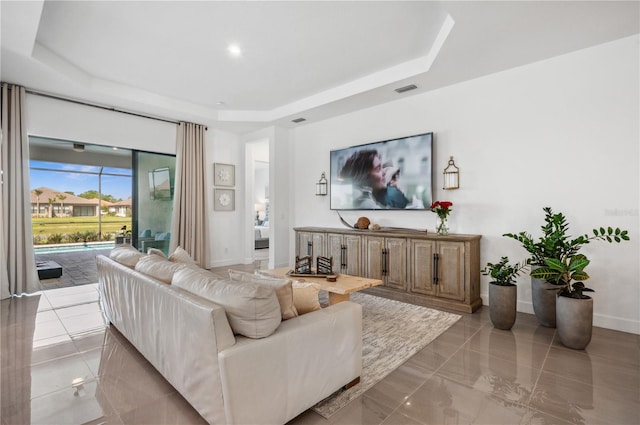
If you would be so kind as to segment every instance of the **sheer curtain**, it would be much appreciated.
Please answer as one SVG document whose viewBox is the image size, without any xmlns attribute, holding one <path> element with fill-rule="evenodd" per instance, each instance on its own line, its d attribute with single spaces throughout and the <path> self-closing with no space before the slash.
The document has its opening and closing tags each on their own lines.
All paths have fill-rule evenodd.
<svg viewBox="0 0 640 425">
<path fill-rule="evenodd" d="M 191 123 L 180 123 L 178 127 L 177 140 L 176 171 L 170 247 L 169 251 L 173 252 L 178 245 L 186 250 L 200 266 L 205 267 L 208 260 L 208 237 L 207 214 L 206 171 L 205 126 Z"/>
<path fill-rule="evenodd" d="M 1 83 L 1 125 L 0 156 L 2 176 L 0 210 L 1 219 L 0 240 L 0 278 L 1 276 L 0 298 L 4 299 L 14 295 L 39 291 L 39 286 L 32 240 L 32 232 L 29 175 L 29 151 L 24 110 L 26 96 L 24 87 Z"/>
</svg>

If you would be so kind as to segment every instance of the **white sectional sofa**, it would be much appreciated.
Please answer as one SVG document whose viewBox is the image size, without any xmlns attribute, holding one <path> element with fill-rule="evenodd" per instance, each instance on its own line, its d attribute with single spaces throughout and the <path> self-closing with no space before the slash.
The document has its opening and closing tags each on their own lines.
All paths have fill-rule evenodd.
<svg viewBox="0 0 640 425">
<path fill-rule="evenodd" d="M 283 424 L 360 376 L 362 348 L 362 310 L 360 304 L 345 302 L 282 321 L 271 335 L 261 338 L 251 338 L 235 334 L 230 324 L 234 320 L 222 305 L 186 290 L 141 272 L 104 256 L 97 256 L 100 299 L 105 316 L 210 424 Z M 211 274 L 211 282 L 222 285 L 213 274 L 200 269 L 200 277 L 208 278 L 204 273 Z M 192 281 L 185 286 L 193 288 L 201 283 Z M 183 273 L 183 279 L 192 275 Z"/>
</svg>

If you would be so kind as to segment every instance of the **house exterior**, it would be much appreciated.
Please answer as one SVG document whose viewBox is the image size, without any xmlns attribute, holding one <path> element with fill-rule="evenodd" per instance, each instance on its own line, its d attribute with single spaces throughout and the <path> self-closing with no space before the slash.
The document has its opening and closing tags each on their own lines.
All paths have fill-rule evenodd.
<svg viewBox="0 0 640 425">
<path fill-rule="evenodd" d="M 34 217 L 57 217 L 98 216 L 100 209 L 97 199 L 87 199 L 64 192 L 45 187 L 40 187 L 35 189 L 31 190 L 31 210 Z"/>
</svg>

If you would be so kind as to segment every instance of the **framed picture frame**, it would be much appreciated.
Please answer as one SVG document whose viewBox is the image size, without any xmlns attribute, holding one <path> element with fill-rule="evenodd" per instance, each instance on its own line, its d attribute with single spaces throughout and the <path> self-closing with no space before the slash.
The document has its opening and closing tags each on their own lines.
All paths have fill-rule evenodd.
<svg viewBox="0 0 640 425">
<path fill-rule="evenodd" d="M 214 211 L 235 211 L 235 189 L 222 189 L 214 188 Z"/>
<path fill-rule="evenodd" d="M 214 186 L 231 187 L 235 186 L 235 166 L 231 164 L 214 163 Z"/>
</svg>

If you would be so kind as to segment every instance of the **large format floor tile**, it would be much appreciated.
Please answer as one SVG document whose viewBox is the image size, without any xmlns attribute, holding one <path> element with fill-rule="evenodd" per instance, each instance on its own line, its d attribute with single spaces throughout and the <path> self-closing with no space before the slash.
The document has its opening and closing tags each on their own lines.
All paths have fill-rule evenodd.
<svg viewBox="0 0 640 425">
<path fill-rule="evenodd" d="M 539 326 L 534 316 L 520 313 L 511 331 L 494 330 L 489 320 L 488 309 L 484 307 L 474 314 L 466 314 L 443 334 L 374 386 L 327 420 L 310 409 L 291 421 L 289 425 L 350 424 L 419 425 L 453 423 L 488 424 L 640 424 L 640 336 L 594 327 L 593 338 L 586 350 L 578 351 L 566 348 L 557 341 L 555 329 Z M 0 425 L 19 424 L 205 424 L 203 419 L 118 331 L 104 324 L 95 283 L 42 291 L 34 295 L 0 301 L 2 320 L 0 324 L 2 379 Z M 264 260 L 252 264 L 213 269 L 224 277 L 230 267 L 250 271 L 267 266 Z"/>
</svg>

